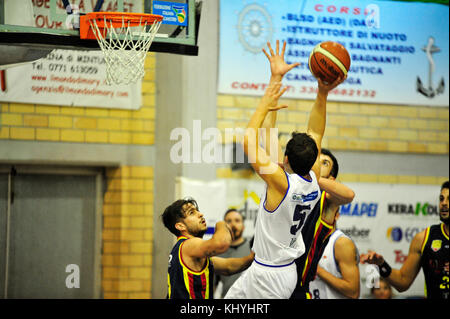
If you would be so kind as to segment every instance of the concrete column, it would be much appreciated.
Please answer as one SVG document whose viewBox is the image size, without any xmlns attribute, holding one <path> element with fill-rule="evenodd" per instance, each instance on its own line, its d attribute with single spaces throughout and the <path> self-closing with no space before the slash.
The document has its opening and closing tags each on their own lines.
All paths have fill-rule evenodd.
<svg viewBox="0 0 450 319">
<path fill-rule="evenodd" d="M 155 179 L 154 232 L 152 286 L 152 298 L 165 298 L 167 293 L 167 269 L 168 257 L 174 243 L 174 237 L 163 225 L 160 217 L 165 208 L 175 200 L 175 185 L 176 177 L 182 176 L 207 181 L 215 179 L 216 173 L 216 168 L 214 164 L 191 164 L 187 163 L 175 164 L 170 160 L 170 149 L 177 141 L 170 141 L 171 131 L 176 128 L 186 128 L 191 134 L 191 153 L 192 151 L 192 133 L 194 120 L 200 120 L 202 130 L 211 127 L 216 127 L 216 97 L 218 54 L 218 41 L 219 27 L 218 23 L 219 7 L 219 0 L 208 0 L 203 2 L 198 43 L 199 47 L 199 57 L 188 57 L 169 54 L 158 54 L 156 61 L 156 85 L 157 89 L 156 102 L 155 144 L 156 148 Z"/>
</svg>

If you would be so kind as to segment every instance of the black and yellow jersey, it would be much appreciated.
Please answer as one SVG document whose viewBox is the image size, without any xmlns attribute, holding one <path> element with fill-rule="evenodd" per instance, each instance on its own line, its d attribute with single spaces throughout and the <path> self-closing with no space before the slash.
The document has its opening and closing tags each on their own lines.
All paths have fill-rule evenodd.
<svg viewBox="0 0 450 319">
<path fill-rule="evenodd" d="M 425 293 L 428 299 L 449 299 L 449 236 L 445 231 L 443 222 L 442 224 L 428 227 L 425 232 L 425 238 L 421 250 L 421 267 L 422 267 L 425 279 Z"/>
<path fill-rule="evenodd" d="M 183 243 L 188 239 L 185 237 L 179 237 L 169 256 L 168 277 L 168 290 L 167 299 L 213 299 L 213 283 L 214 269 L 211 260 L 207 257 L 205 267 L 199 272 L 194 271 L 185 265 L 181 254 Z"/>
<path fill-rule="evenodd" d="M 335 229 L 335 225 L 330 225 L 325 222 L 322 217 L 324 212 L 326 195 L 326 191 L 322 191 L 320 201 L 317 202 L 312 212 L 308 217 L 302 230 L 302 234 L 305 246 L 305 253 L 295 261 L 297 269 L 298 278 L 296 287 L 290 299 L 311 299 L 311 295 L 309 292 L 309 283 L 314 279 L 320 259 L 331 235 Z"/>
</svg>

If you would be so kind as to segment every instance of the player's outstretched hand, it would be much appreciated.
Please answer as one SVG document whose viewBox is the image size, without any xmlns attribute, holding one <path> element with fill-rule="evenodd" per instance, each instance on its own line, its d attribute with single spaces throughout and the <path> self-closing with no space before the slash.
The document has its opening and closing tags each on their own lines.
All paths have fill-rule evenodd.
<svg viewBox="0 0 450 319">
<path fill-rule="evenodd" d="M 379 266 L 383 264 L 384 263 L 384 259 L 382 255 L 376 253 L 376 252 L 369 250 L 367 254 L 361 254 L 360 259 L 360 263 L 363 264 L 374 264 Z"/>
<path fill-rule="evenodd" d="M 270 55 L 268 53 L 264 48 L 262 49 L 264 53 L 268 59 L 270 63 L 271 68 L 272 76 L 277 76 L 282 77 L 291 70 L 298 66 L 302 63 L 287 64 L 284 58 L 286 47 L 286 43 L 284 40 L 282 51 L 280 54 L 280 44 L 278 39 L 276 45 L 276 52 L 274 52 L 269 41 L 267 44 L 269 49 Z"/>
<path fill-rule="evenodd" d="M 339 77 L 332 83 L 327 83 L 323 81 L 319 78 L 317 78 L 318 84 L 319 93 L 327 94 L 338 86 L 342 83 L 347 79 L 347 76 L 343 77 Z"/>
</svg>

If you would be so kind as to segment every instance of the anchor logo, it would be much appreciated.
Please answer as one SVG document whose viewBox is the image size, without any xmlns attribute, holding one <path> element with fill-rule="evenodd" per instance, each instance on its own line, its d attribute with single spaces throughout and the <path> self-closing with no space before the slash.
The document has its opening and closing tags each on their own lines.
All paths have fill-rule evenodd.
<svg viewBox="0 0 450 319">
<path fill-rule="evenodd" d="M 417 91 L 427 97 L 432 98 L 439 94 L 444 93 L 445 85 L 444 78 L 441 79 L 437 88 L 434 90 L 433 85 L 432 76 L 435 70 L 435 63 L 433 59 L 432 54 L 440 52 L 440 49 L 436 46 L 434 44 L 435 41 L 433 37 L 429 37 L 428 44 L 421 49 L 426 53 L 429 63 L 429 69 L 428 88 L 424 87 L 419 77 L 417 77 Z"/>
</svg>

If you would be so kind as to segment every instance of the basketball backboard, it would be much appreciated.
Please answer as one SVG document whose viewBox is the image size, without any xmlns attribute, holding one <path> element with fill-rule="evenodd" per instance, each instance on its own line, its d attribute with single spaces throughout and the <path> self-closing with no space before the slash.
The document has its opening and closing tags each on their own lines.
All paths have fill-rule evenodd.
<svg viewBox="0 0 450 319">
<path fill-rule="evenodd" d="M 96 40 L 81 40 L 77 27 L 77 17 L 86 13 L 96 11 L 106 11 L 148 13 L 163 15 L 164 21 L 149 51 L 188 55 L 198 55 L 197 39 L 201 5 L 201 1 L 196 0 L 61 0 L 0 0 L 0 65 L 30 61 L 46 54 L 54 49 L 89 50 L 100 50 Z M 70 7 L 66 7 L 66 3 L 70 3 Z"/>
</svg>

